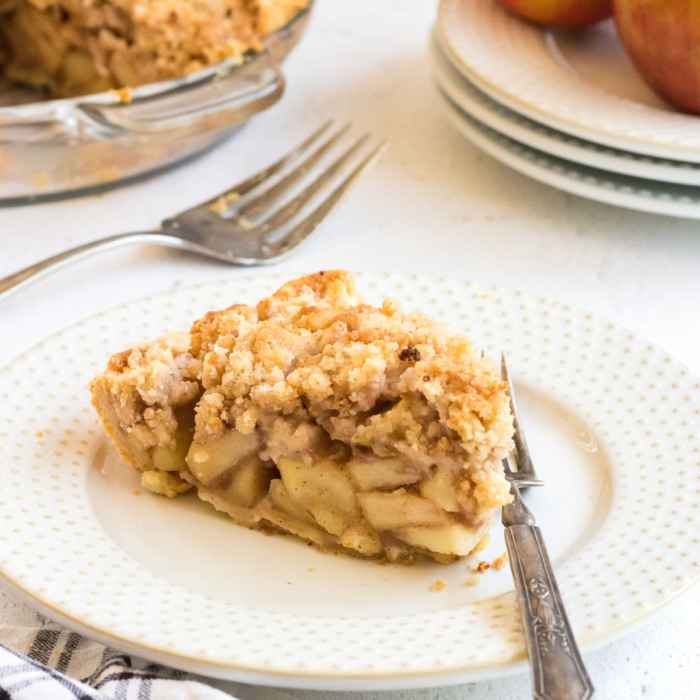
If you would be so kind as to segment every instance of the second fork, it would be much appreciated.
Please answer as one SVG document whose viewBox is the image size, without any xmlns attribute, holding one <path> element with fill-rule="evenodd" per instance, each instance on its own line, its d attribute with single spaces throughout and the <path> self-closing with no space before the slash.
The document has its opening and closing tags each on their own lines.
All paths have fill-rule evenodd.
<svg viewBox="0 0 700 700">
<path fill-rule="evenodd" d="M 331 129 L 333 122 L 329 120 L 296 147 L 273 163 L 209 200 L 163 221 L 158 230 L 118 234 L 86 243 L 48 258 L 0 279 L 0 300 L 22 287 L 66 265 L 100 252 L 127 245 L 146 243 L 184 250 L 232 264 L 243 265 L 269 264 L 278 261 L 305 240 L 327 216 L 358 178 L 379 156 L 386 144 L 381 143 L 359 158 L 369 139 L 368 133 L 356 139 L 306 186 L 275 210 L 274 205 L 296 186 L 301 184 L 349 131 L 349 125 L 340 128 L 318 146 L 318 142 Z M 324 192 L 328 193 L 311 211 L 300 217 Z"/>
</svg>

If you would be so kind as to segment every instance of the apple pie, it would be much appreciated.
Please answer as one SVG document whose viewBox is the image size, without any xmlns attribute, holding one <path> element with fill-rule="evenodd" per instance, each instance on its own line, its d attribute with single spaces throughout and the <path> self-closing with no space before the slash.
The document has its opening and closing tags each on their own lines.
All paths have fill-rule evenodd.
<svg viewBox="0 0 700 700">
<path fill-rule="evenodd" d="M 72 96 L 177 78 L 226 59 L 239 57 L 249 50 L 259 48 L 261 39 L 284 25 L 307 4 L 309 0 L 214 0 L 207 2 L 194 0 L 0 0 L 0 65 L 10 80 L 46 89 L 56 96 Z"/>
<path fill-rule="evenodd" d="M 482 540 L 494 510 L 511 500 L 500 461 L 511 449 L 513 428 L 506 387 L 495 369 L 461 337 L 453 336 L 423 315 L 402 313 L 392 300 L 377 307 L 361 303 L 353 278 L 346 272 L 331 270 L 292 281 L 256 306 L 236 305 L 196 320 L 189 333 L 171 335 L 117 354 L 91 385 L 93 405 L 123 459 L 141 471 L 143 488 L 171 497 L 193 488 L 199 497 L 244 526 L 288 533 L 324 549 L 393 561 L 407 561 L 426 556 L 441 562 L 469 555 Z"/>
</svg>

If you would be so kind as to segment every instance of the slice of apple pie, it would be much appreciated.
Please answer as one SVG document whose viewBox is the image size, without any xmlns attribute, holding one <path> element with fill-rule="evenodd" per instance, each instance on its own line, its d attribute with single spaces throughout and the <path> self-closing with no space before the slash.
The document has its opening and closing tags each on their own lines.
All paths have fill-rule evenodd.
<svg viewBox="0 0 700 700">
<path fill-rule="evenodd" d="M 442 562 L 470 554 L 481 541 L 495 509 L 511 500 L 500 460 L 510 449 L 513 429 L 506 388 L 493 367 L 476 353 L 465 338 L 451 336 L 425 316 L 404 314 L 389 300 L 379 308 L 361 303 L 352 277 L 346 272 L 323 272 L 290 282 L 255 307 L 237 305 L 196 320 L 189 334 L 168 337 L 112 357 L 107 371 L 92 382 L 93 404 L 124 459 L 143 471 L 143 487 L 171 497 L 193 485 L 199 497 L 245 526 L 290 533 L 322 548 L 395 561 L 427 556 Z"/>
</svg>

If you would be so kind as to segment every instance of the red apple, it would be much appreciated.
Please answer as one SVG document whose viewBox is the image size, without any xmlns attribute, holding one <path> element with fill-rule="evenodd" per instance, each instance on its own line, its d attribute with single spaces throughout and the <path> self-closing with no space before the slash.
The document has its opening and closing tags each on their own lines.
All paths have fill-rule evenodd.
<svg viewBox="0 0 700 700">
<path fill-rule="evenodd" d="M 612 0 L 497 0 L 504 6 L 520 16 L 537 23 L 550 26 L 575 28 L 588 25 L 612 16 Z M 484 1 L 482 0 L 468 0 L 472 1 Z"/>
<path fill-rule="evenodd" d="M 619 35 L 627 51 L 643 77 L 656 92 L 674 106 L 687 112 L 700 113 L 700 0 L 614 0 L 615 17 Z"/>
</svg>

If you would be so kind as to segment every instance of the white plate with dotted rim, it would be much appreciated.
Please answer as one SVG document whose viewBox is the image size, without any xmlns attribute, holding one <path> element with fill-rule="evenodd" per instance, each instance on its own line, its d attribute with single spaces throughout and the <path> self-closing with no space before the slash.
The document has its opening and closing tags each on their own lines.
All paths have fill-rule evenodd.
<svg viewBox="0 0 700 700">
<path fill-rule="evenodd" d="M 563 159 L 602 170 L 649 180 L 693 186 L 700 186 L 700 163 L 696 163 L 659 159 L 611 148 L 577 138 L 555 130 L 512 111 L 489 97 L 466 79 L 453 67 L 437 41 L 437 36 L 433 35 L 430 44 L 431 63 L 436 84 L 462 110 L 480 122 L 517 141 Z"/>
<path fill-rule="evenodd" d="M 696 219 L 700 218 L 700 188 L 635 178 L 592 168 L 553 156 L 512 139 L 480 122 L 464 112 L 443 93 L 439 92 L 449 120 L 466 139 L 485 152 L 520 173 L 561 190 L 596 201 L 629 209 L 675 217 Z"/>
<path fill-rule="evenodd" d="M 523 642 L 509 570 L 486 572 L 474 587 L 467 564 L 395 566 L 324 554 L 284 536 L 267 536 L 238 527 L 192 497 L 169 500 L 136 491 L 136 474 L 120 464 L 103 438 L 87 396 L 86 382 L 103 367 L 109 354 L 170 329 L 184 328 L 204 311 L 237 302 L 253 302 L 286 281 L 281 274 L 235 273 L 226 281 L 177 290 L 107 311 L 46 339 L 0 372 L 0 574 L 16 593 L 42 612 L 78 631 L 148 659 L 208 675 L 257 683 L 314 688 L 367 689 L 430 686 L 489 678 L 525 669 Z M 360 274 L 357 279 L 368 301 L 375 303 L 388 296 L 401 300 L 407 310 L 420 310 L 468 334 L 494 358 L 503 348 L 509 353 L 531 449 L 546 486 L 526 495 L 547 540 L 571 620 L 584 651 L 616 638 L 689 587 L 700 575 L 700 441 L 698 427 L 700 385 L 668 354 L 618 326 L 558 302 L 513 291 L 484 289 L 458 280 L 399 274 Z M 486 560 L 504 550 L 499 526 L 494 523 L 492 549 L 481 555 Z M 438 577 L 447 583 L 440 593 L 428 590 Z"/>
<path fill-rule="evenodd" d="M 494 0 L 441 0 L 436 27 L 441 41 L 455 67 L 489 96 L 515 111 L 555 129 L 592 142 L 656 157 L 696 162 L 700 162 L 700 118 L 676 111 L 655 96 L 635 70 L 617 37 L 612 22 L 602 23 L 583 32 L 555 32 L 524 21 L 507 11 Z"/>
</svg>

